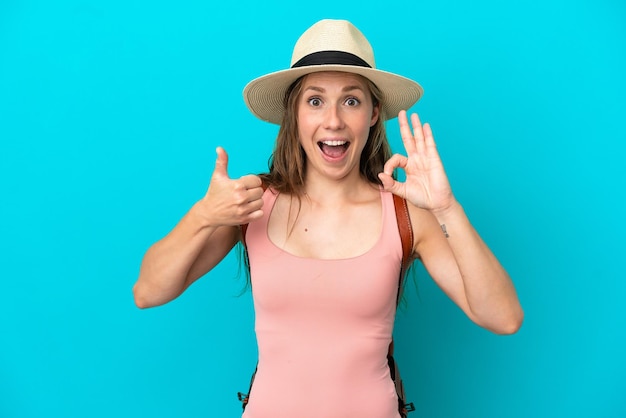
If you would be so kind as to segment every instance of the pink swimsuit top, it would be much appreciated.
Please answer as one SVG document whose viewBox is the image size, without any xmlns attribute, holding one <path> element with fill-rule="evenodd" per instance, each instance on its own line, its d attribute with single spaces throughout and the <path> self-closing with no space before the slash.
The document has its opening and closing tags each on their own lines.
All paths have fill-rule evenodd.
<svg viewBox="0 0 626 418">
<path fill-rule="evenodd" d="M 393 331 L 402 250 L 391 193 L 381 191 L 383 223 L 382 231 L 376 244 L 364 254 L 346 259 L 312 259 L 292 255 L 273 244 L 267 234 L 268 220 L 277 195 L 269 189 L 264 193 L 264 217 L 248 225 L 246 240 L 250 264 L 253 298 L 256 317 L 255 327 L 259 354 L 257 373 L 243 418 L 399 418 L 397 397 L 387 363 L 387 354 Z"/>
</svg>

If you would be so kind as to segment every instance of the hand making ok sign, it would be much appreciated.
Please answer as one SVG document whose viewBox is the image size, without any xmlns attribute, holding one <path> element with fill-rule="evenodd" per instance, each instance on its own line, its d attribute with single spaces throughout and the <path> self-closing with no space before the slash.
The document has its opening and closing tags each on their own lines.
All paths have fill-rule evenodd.
<svg viewBox="0 0 626 418">
<path fill-rule="evenodd" d="M 444 211 L 452 206 L 455 201 L 452 191 L 436 147 L 433 135 L 429 124 L 422 125 L 417 114 L 411 114 L 412 130 L 409 124 L 406 111 L 399 112 L 398 118 L 401 136 L 407 156 L 395 154 L 384 164 L 384 172 L 378 175 L 383 184 L 384 189 L 405 198 L 415 206 L 435 212 Z M 405 172 L 405 182 L 400 182 L 393 179 L 392 175 L 394 168 L 402 168 Z"/>
</svg>

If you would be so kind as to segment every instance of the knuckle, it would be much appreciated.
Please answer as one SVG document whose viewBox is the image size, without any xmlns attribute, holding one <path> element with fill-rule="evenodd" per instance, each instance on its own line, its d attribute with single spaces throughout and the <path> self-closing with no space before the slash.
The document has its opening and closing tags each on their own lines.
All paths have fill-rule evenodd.
<svg viewBox="0 0 626 418">
<path fill-rule="evenodd" d="M 235 214 L 238 219 L 242 219 L 247 213 L 247 210 L 243 207 L 240 206 L 236 208 L 235 213 Z"/>
<path fill-rule="evenodd" d="M 235 204 L 239 206 L 240 206 L 246 203 L 247 201 L 246 197 L 244 193 L 236 193 L 234 197 Z"/>
<path fill-rule="evenodd" d="M 231 196 L 231 200 L 234 205 L 240 205 L 245 202 L 246 198 L 245 197 L 245 192 L 236 188 L 232 191 Z"/>
</svg>

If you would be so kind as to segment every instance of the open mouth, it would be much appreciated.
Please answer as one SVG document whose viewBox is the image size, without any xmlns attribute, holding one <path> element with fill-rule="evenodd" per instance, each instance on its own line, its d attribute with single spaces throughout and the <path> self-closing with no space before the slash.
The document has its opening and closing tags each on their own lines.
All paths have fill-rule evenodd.
<svg viewBox="0 0 626 418">
<path fill-rule="evenodd" d="M 324 155 L 330 158 L 334 159 L 341 158 L 346 152 L 349 147 L 350 143 L 348 141 L 340 140 L 324 140 L 317 143 L 321 150 Z"/>
</svg>

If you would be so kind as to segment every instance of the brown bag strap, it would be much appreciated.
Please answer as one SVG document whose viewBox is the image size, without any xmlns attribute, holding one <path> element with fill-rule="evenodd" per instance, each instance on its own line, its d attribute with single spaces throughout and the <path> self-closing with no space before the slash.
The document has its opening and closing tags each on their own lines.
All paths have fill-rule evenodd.
<svg viewBox="0 0 626 418">
<path fill-rule="evenodd" d="M 397 223 L 402 245 L 403 256 L 399 280 L 398 295 L 398 302 L 403 283 L 404 277 L 413 256 L 413 252 L 414 236 L 409 214 L 408 205 L 406 199 L 400 197 L 394 194 L 393 197 Z"/>
<path fill-rule="evenodd" d="M 414 238 L 412 226 L 409 213 L 407 200 L 397 195 L 393 194 L 393 200 L 397 224 L 401 240 L 402 250 L 403 251 L 401 268 L 398 283 L 398 288 L 396 304 L 398 305 L 405 275 L 411 261 L 413 254 L 413 248 Z M 394 347 L 393 340 L 392 340 L 389 346 L 388 353 L 389 356 L 393 356 Z"/>
<path fill-rule="evenodd" d="M 401 268 L 398 283 L 398 290 L 396 304 L 398 306 L 406 272 L 409 267 L 413 257 L 413 252 L 414 236 L 407 203 L 406 199 L 400 197 L 394 194 L 393 197 L 395 213 L 403 251 Z M 413 403 L 406 403 L 404 388 L 398 367 L 393 356 L 394 350 L 394 342 L 392 338 L 388 350 L 388 362 L 392 379 L 394 382 L 398 397 L 399 411 L 402 418 L 406 418 L 408 413 L 415 410 Z"/>
</svg>

